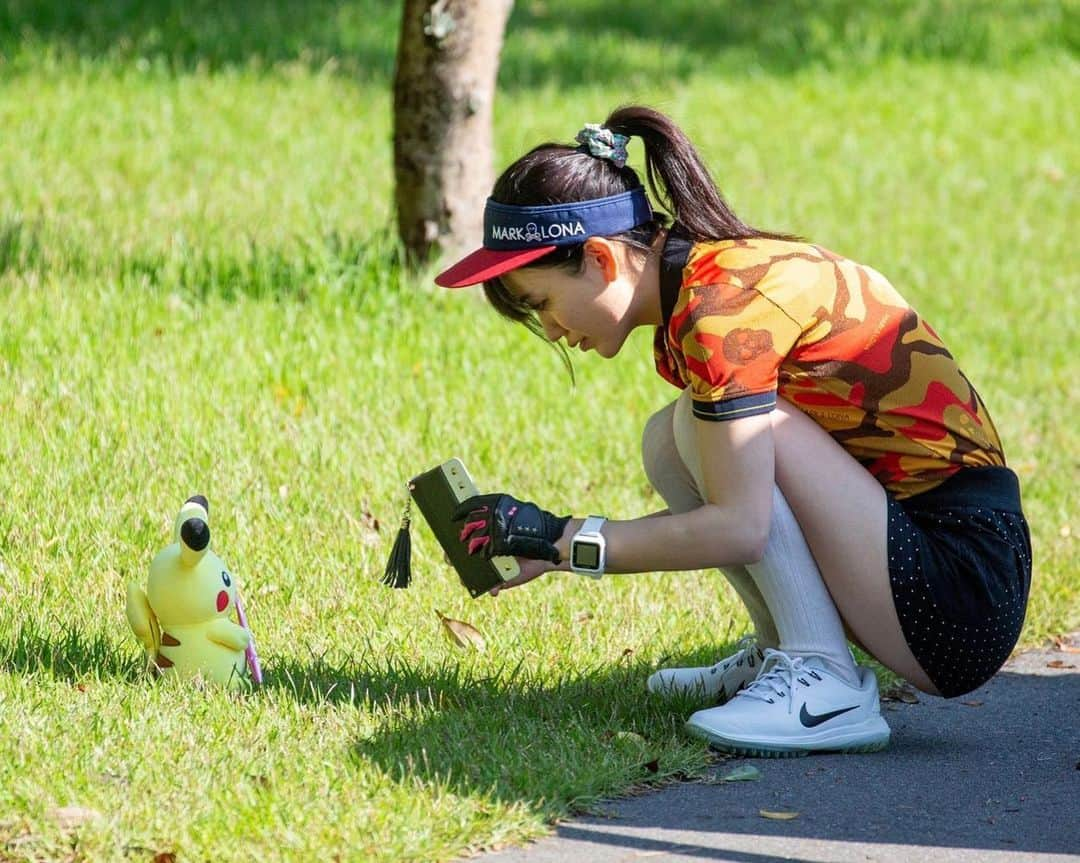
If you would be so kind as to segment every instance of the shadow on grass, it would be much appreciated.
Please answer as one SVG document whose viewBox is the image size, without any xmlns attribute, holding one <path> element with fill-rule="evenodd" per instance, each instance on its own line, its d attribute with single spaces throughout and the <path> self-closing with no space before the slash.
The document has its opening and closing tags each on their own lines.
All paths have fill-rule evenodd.
<svg viewBox="0 0 1080 863">
<path fill-rule="evenodd" d="M 87 634 L 71 627 L 65 627 L 56 633 L 46 633 L 32 623 L 23 624 L 5 641 L 0 641 L 0 672 L 25 675 L 46 673 L 58 679 L 73 683 L 88 679 L 117 679 L 133 683 L 141 682 L 143 675 L 143 661 L 141 653 L 132 640 L 130 650 L 119 647 L 104 633 Z"/>
<path fill-rule="evenodd" d="M 869 755 L 819 755 L 806 759 L 760 760 L 761 780 L 752 783 L 684 784 L 670 788 L 661 796 L 605 803 L 603 813 L 559 826 L 557 833 L 566 839 L 614 848 L 601 859 L 621 859 L 629 853 L 665 853 L 704 859 L 761 860 L 777 858 L 745 852 L 745 844 L 724 835 L 781 838 L 787 855 L 799 839 L 847 843 L 910 847 L 913 855 L 931 848 L 981 849 L 1019 853 L 1073 853 L 1080 844 L 1080 825 L 1073 816 L 1080 726 L 1065 719 L 1080 710 L 1080 675 L 1005 671 L 971 695 L 949 701 L 925 696 L 919 704 L 886 704 L 893 740 L 886 751 Z M 534 692 L 512 688 L 468 690 L 421 716 L 405 716 L 356 744 L 357 756 L 375 764 L 400 783 L 444 786 L 458 795 L 525 803 L 551 819 L 607 793 L 598 777 L 622 773 L 622 789 L 649 780 L 645 759 L 654 756 L 653 743 L 682 737 L 682 721 L 697 706 L 658 701 L 642 693 L 643 668 L 601 670 L 590 677 Z M 755 816 L 760 809 L 787 809 L 802 813 L 796 821 L 772 821 Z M 619 728 L 640 733 L 643 741 L 620 740 Z M 677 843 L 663 838 L 679 831 L 692 831 Z M 585 855 L 590 850 L 577 844 L 563 853 Z"/>
<path fill-rule="evenodd" d="M 329 292 L 339 296 L 397 293 L 412 286 L 401 245 L 388 227 L 364 237 L 345 235 L 333 230 L 317 238 L 296 237 L 290 246 L 266 244 L 250 239 L 233 247 L 193 246 L 140 249 L 114 255 L 97 248 L 83 248 L 59 235 L 41 219 L 28 220 L 16 215 L 0 216 L 0 275 L 29 273 L 102 276 L 172 292 L 194 301 L 212 296 L 230 300 L 241 296 L 256 299 L 306 299 L 314 293 Z"/>
<path fill-rule="evenodd" d="M 892 58 L 956 61 L 976 65 L 1001 65 L 1045 51 L 1075 50 L 1067 29 L 1065 4 L 1059 0 L 958 0 L 930 0 L 916 4 L 906 0 L 879 0 L 870 4 L 853 0 L 726 0 L 706 3 L 677 0 L 659 5 L 651 0 L 580 0 L 571 4 L 537 0 L 516 3 L 500 73 L 500 85 L 529 87 L 552 83 L 562 86 L 589 84 L 615 86 L 661 78 L 680 79 L 701 71 L 735 79 L 751 74 L 787 75 L 811 67 L 846 69 L 868 68 Z"/>
<path fill-rule="evenodd" d="M 548 820 L 566 814 L 568 807 L 583 807 L 605 795 L 675 777 L 684 777 L 702 764 L 703 747 L 682 735 L 682 725 L 692 705 L 647 697 L 643 681 L 653 669 L 641 663 L 623 661 L 550 680 L 539 680 L 519 664 L 481 675 L 462 664 L 448 662 L 436 668 L 416 669 L 400 661 L 361 662 L 352 667 L 335 668 L 318 661 L 308 665 L 276 665 L 266 678 L 267 689 L 285 692 L 302 703 L 364 702 L 375 718 L 374 730 L 355 741 L 350 751 L 356 762 L 375 766 L 396 784 L 445 788 L 460 796 L 525 805 Z M 705 662 L 703 654 L 691 660 Z"/>
<path fill-rule="evenodd" d="M 673 0 L 659 7 L 651 0 L 518 0 L 508 24 L 500 80 L 503 87 L 622 85 L 633 79 L 678 78 L 706 68 L 732 77 L 763 71 L 780 75 L 816 65 L 847 68 L 872 64 L 893 56 L 955 60 L 974 64 L 998 64 L 1046 50 L 1075 50 L 1068 35 L 1066 4 L 1060 0 L 931 0 L 918 4 L 900 0 L 866 3 L 856 0 L 719 0 L 709 3 Z M 12 0 L 0 9 L 0 53 L 14 53 L 20 42 L 35 40 L 82 57 L 145 60 L 176 71 L 296 63 L 368 81 L 388 83 L 393 73 L 401 4 L 375 0 L 240 0 L 230 3 L 177 0 L 89 0 L 80 4 L 59 0 Z"/>
<path fill-rule="evenodd" d="M 95 0 L 73 4 L 67 0 L 11 0 L 0 7 L 0 53 L 14 54 L 21 42 L 40 42 L 60 52 L 93 59 L 141 60 L 164 65 L 173 71 L 213 70 L 232 66 L 259 67 L 292 61 L 314 69 L 324 68 L 335 57 L 343 74 L 385 82 L 392 75 L 400 11 L 399 4 L 373 0 L 237 0 L 227 3 L 202 0 Z"/>
<path fill-rule="evenodd" d="M 563 814 L 571 801 L 580 803 L 655 779 L 658 769 L 670 777 L 671 765 L 646 766 L 662 751 L 678 750 L 680 764 L 701 763 L 701 746 L 678 740 L 685 710 L 673 710 L 671 703 L 644 697 L 643 681 L 649 670 L 639 664 L 580 671 L 563 680 L 539 682 L 524 675 L 519 665 L 482 675 L 457 662 L 419 669 L 394 660 L 353 659 L 339 666 L 317 657 L 307 661 L 264 655 L 264 685 L 246 697 L 293 700 L 301 705 L 355 707 L 369 717 L 377 731 L 365 739 L 341 742 L 354 759 L 376 766 L 393 781 L 448 786 L 457 794 L 524 803 L 548 818 Z M 86 634 L 70 628 L 50 634 L 30 622 L 0 642 L 0 673 L 49 676 L 74 684 L 89 679 L 112 679 L 136 687 L 146 686 L 140 654 L 133 640 L 118 644 L 104 634 Z"/>
<path fill-rule="evenodd" d="M 1080 677 L 1069 663 L 1038 655 L 1021 656 L 982 688 L 961 699 L 924 698 L 921 703 L 885 705 L 894 740 L 885 752 L 863 756 L 822 755 L 811 759 L 760 762 L 763 780 L 734 786 L 690 784 L 670 788 L 666 802 L 647 798 L 625 801 L 616 821 L 587 819 L 558 828 L 564 838 L 647 852 L 676 850 L 650 836 L 663 832 L 688 829 L 716 836 L 698 846 L 680 843 L 678 852 L 706 859 L 757 859 L 736 849 L 717 849 L 725 834 L 909 846 L 1070 854 L 1080 834 L 1070 814 L 1080 726 L 1067 720 L 1080 710 Z M 360 658 L 338 666 L 318 657 L 306 662 L 268 656 L 264 695 L 310 705 L 355 705 L 373 717 L 372 730 L 345 744 L 351 757 L 406 787 L 439 788 L 468 799 L 520 804 L 551 820 L 614 795 L 701 767 L 702 746 L 684 735 L 682 724 L 699 703 L 646 696 L 643 680 L 652 669 L 637 661 L 619 661 L 551 681 L 537 681 L 518 664 L 482 676 L 462 663 L 421 670 L 395 660 Z M 69 630 L 48 637 L 27 624 L 0 646 L 0 671 L 21 674 L 45 672 L 72 682 L 102 674 L 142 686 L 136 649 L 117 648 L 108 637 Z M 791 823 L 746 817 L 760 808 L 792 808 L 805 816 Z M 703 664 L 716 654 L 714 649 L 668 659 L 673 664 Z"/>
</svg>

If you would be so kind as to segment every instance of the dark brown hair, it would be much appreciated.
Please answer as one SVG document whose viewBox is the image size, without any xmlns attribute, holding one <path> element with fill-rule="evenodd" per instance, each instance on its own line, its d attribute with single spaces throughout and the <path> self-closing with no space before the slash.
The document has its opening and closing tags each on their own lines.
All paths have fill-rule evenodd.
<svg viewBox="0 0 1080 863">
<path fill-rule="evenodd" d="M 645 106 L 628 105 L 615 109 L 602 124 L 613 132 L 643 140 L 646 173 L 654 204 L 659 204 L 683 227 L 693 242 L 751 238 L 795 239 L 787 235 L 761 231 L 743 223 L 728 206 L 695 148 L 679 127 L 666 115 Z M 619 168 L 609 159 L 593 157 L 584 147 L 545 143 L 532 150 L 507 167 L 495 183 L 491 197 L 498 203 L 523 206 L 577 202 L 619 194 L 641 186 L 637 172 L 629 166 Z M 499 277 L 483 282 L 486 297 L 499 313 L 543 336 L 543 328 L 532 309 L 508 291 Z M 652 220 L 625 232 L 609 237 L 647 255 L 659 230 L 669 223 L 668 215 L 656 211 Z M 579 273 L 583 264 L 583 244 L 560 246 L 525 267 L 562 267 Z"/>
</svg>

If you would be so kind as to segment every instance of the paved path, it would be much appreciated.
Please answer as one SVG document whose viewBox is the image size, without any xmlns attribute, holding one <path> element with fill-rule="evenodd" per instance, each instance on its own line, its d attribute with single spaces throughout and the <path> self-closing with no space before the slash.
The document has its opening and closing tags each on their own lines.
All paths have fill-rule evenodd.
<svg viewBox="0 0 1080 863">
<path fill-rule="evenodd" d="M 603 803 L 594 814 L 558 824 L 554 836 L 523 848 L 507 849 L 473 858 L 483 863 L 603 863 L 717 861 L 752 863 L 785 860 L 838 863 L 876 861 L 995 863 L 999 861 L 1080 861 L 1080 651 L 1079 634 L 1065 650 L 1034 651 L 1014 657 L 996 677 L 974 693 L 950 701 L 922 696 L 919 703 L 884 702 L 882 709 L 894 732 L 888 751 L 867 755 L 823 755 L 794 759 L 737 759 L 720 761 L 713 774 L 723 774 L 740 765 L 753 764 L 763 774 L 755 782 L 679 783 L 645 795 Z M 767 820 L 758 813 L 761 809 L 799 812 L 798 818 L 786 821 Z"/>
</svg>

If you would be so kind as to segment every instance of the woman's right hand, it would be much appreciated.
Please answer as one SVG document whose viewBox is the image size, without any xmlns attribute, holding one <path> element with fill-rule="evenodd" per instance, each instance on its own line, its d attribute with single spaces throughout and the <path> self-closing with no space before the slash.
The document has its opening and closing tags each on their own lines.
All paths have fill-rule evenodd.
<svg viewBox="0 0 1080 863">
<path fill-rule="evenodd" d="M 516 558 L 519 565 L 519 574 L 515 577 L 493 587 L 489 591 L 490 595 L 497 596 L 503 590 L 520 586 L 529 582 L 548 572 L 566 569 L 565 565 L 557 565 L 545 560 L 522 558 Z"/>
</svg>

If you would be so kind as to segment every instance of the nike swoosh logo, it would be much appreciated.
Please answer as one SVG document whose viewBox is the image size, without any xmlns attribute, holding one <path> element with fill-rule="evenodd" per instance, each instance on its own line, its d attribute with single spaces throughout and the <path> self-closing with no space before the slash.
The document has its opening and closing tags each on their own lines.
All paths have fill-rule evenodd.
<svg viewBox="0 0 1080 863">
<path fill-rule="evenodd" d="M 852 706 L 822 714 L 816 715 L 810 713 L 807 709 L 805 702 L 801 708 L 799 718 L 801 723 L 807 728 L 811 728 L 821 724 L 829 720 L 852 710 L 857 709 L 858 705 Z"/>
</svg>

